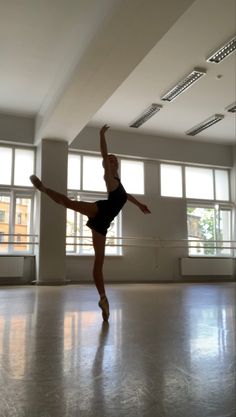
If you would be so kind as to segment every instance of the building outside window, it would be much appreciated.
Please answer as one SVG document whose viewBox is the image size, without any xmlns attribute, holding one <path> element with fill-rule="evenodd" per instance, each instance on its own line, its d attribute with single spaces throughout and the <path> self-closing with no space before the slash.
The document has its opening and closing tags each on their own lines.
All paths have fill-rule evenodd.
<svg viewBox="0 0 236 417">
<path fill-rule="evenodd" d="M 1 209 L 0 210 L 0 223 L 4 223 L 5 221 L 5 211 Z"/>
<path fill-rule="evenodd" d="M 4 232 L 0 231 L 0 243 L 3 243 L 4 241 Z"/>
</svg>

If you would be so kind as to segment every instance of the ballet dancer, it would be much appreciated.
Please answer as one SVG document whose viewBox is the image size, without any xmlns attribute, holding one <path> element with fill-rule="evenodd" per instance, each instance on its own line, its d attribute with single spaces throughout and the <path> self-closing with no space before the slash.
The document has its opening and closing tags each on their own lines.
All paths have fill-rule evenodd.
<svg viewBox="0 0 236 417">
<path fill-rule="evenodd" d="M 105 135 L 110 126 L 104 125 L 100 131 L 100 150 L 103 161 L 104 175 L 108 196 L 107 200 L 99 200 L 95 202 L 74 201 L 70 199 L 65 195 L 57 192 L 49 188 L 45 187 L 38 177 L 34 175 L 30 176 L 31 183 L 40 191 L 44 193 L 57 203 L 88 217 L 87 225 L 92 231 L 92 238 L 95 255 L 93 270 L 93 276 L 96 287 L 100 296 L 100 299 L 98 304 L 102 311 L 103 320 L 108 322 L 109 316 L 109 304 L 104 285 L 103 268 L 105 252 L 106 235 L 110 224 L 122 209 L 127 200 L 135 205 L 145 214 L 151 213 L 148 207 L 137 200 L 131 195 L 126 192 L 118 176 L 118 161 L 115 155 L 108 153 Z"/>
</svg>

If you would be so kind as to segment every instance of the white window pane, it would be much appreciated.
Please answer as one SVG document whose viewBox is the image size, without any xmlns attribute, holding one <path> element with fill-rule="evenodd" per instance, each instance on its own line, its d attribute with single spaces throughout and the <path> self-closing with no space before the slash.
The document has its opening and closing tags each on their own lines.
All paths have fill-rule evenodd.
<svg viewBox="0 0 236 417">
<path fill-rule="evenodd" d="M 228 171 L 224 170 L 215 170 L 215 176 L 216 196 L 216 200 L 220 200 L 227 201 L 229 200 L 229 182 Z"/>
<path fill-rule="evenodd" d="M 11 183 L 12 162 L 12 149 L 10 148 L 0 147 L 0 184 L 6 185 L 10 185 Z"/>
<path fill-rule="evenodd" d="M 67 185 L 68 189 L 75 189 L 79 190 L 80 188 L 80 167 L 81 159 L 80 155 L 73 154 L 69 154 L 68 157 L 68 183 Z"/>
<path fill-rule="evenodd" d="M 166 164 L 161 164 L 161 196 L 177 197 L 181 197 L 183 196 L 182 187 L 182 168 L 181 166 Z"/>
<path fill-rule="evenodd" d="M 125 189 L 128 193 L 137 194 L 144 194 L 144 163 L 140 161 L 121 160 L 121 180 L 123 185 Z"/>
<path fill-rule="evenodd" d="M 102 158 L 100 157 L 96 157 L 84 156 L 83 159 L 83 190 L 94 191 L 100 191 L 105 192 L 106 190 L 105 182 L 103 176 L 104 178 L 104 170 L 102 164 Z"/>
<path fill-rule="evenodd" d="M 30 182 L 29 178 L 34 172 L 34 151 L 30 150 L 22 149 L 15 149 L 15 157 L 14 178 L 14 185 L 25 186 L 32 186 L 31 182 Z"/>
<path fill-rule="evenodd" d="M 214 199 L 213 182 L 213 169 L 202 168 L 190 167 L 186 167 L 185 173 L 186 183 L 186 196 L 187 198 L 210 199 Z"/>
</svg>

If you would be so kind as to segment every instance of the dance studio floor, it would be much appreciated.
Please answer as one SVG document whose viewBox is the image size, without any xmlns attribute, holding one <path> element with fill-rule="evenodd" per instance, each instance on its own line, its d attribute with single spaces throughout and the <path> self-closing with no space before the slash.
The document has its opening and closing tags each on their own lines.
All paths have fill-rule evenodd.
<svg viewBox="0 0 236 417">
<path fill-rule="evenodd" d="M 235 347 L 236 315 L 236 283 L 209 284 L 109 285 L 108 289 L 111 311 L 110 324 L 103 324 L 97 302 L 97 295 L 93 286 L 74 285 L 59 287 L 0 287 L 0 417 L 193 417 L 236 417 Z"/>
</svg>

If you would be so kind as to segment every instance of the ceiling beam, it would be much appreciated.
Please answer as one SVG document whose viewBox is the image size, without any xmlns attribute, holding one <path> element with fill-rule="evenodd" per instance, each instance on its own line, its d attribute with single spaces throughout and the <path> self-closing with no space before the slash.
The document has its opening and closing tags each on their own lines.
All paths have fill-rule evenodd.
<svg viewBox="0 0 236 417">
<path fill-rule="evenodd" d="M 35 143 L 44 138 L 52 138 L 63 139 L 71 143 L 91 119 L 98 110 L 102 106 L 142 60 L 178 19 L 196 0 L 130 0 L 122 1 L 121 5 L 116 9 L 115 13 L 104 21 L 68 79 L 61 87 L 52 93 L 47 104 L 43 106 L 37 116 L 36 122 Z"/>
</svg>

